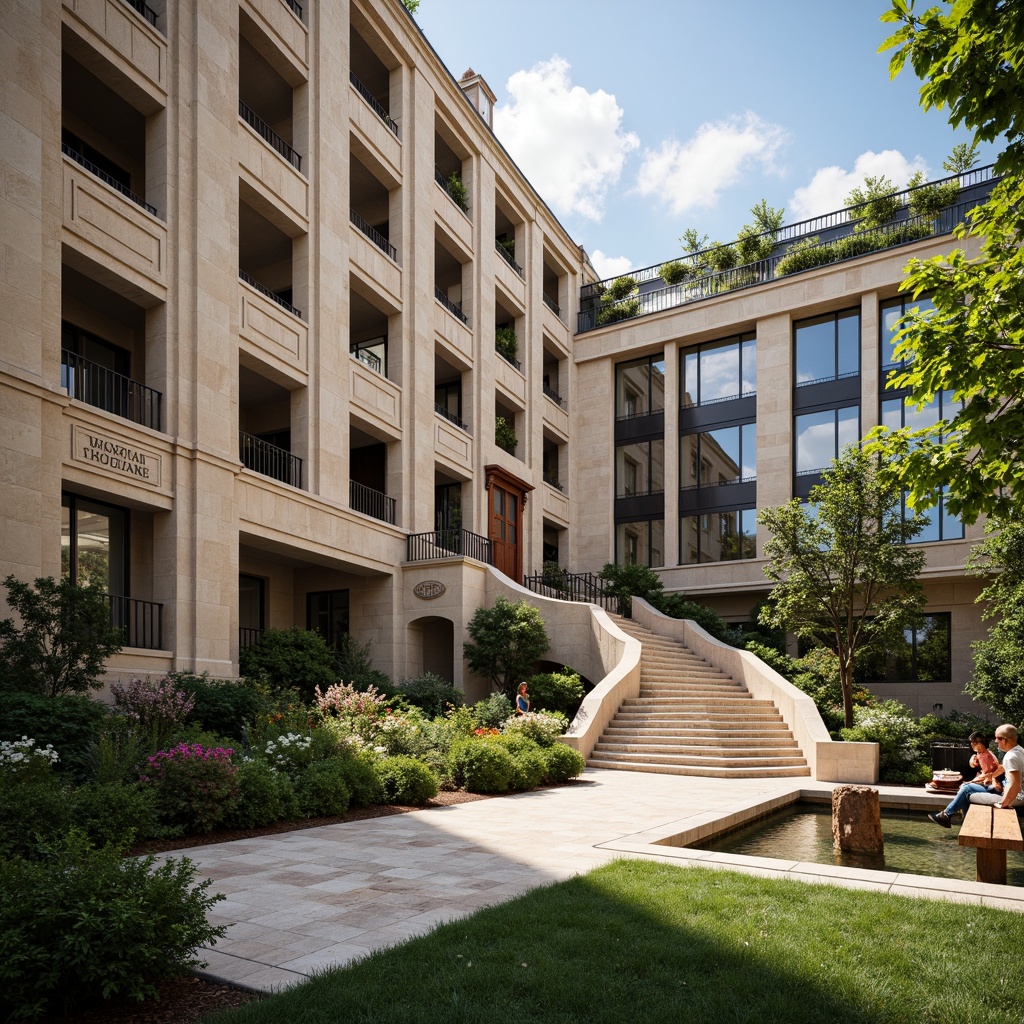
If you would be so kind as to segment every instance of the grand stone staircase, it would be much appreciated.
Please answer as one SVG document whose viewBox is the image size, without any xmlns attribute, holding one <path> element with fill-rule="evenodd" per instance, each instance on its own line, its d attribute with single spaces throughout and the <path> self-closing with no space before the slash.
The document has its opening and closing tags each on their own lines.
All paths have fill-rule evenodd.
<svg viewBox="0 0 1024 1024">
<path fill-rule="evenodd" d="M 598 741 L 588 761 L 589 766 L 626 770 L 713 777 L 767 777 L 810 776 L 810 770 L 793 736 L 772 701 L 754 699 L 744 685 L 715 668 L 679 642 L 657 634 L 632 621 L 613 614 L 612 619 L 625 632 L 642 642 L 640 696 L 625 700 Z"/>
</svg>

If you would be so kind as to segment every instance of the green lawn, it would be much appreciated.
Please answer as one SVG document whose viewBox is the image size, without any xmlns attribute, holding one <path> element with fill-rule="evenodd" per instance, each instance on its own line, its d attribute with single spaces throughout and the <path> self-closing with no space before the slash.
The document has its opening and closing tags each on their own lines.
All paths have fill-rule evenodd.
<svg viewBox="0 0 1024 1024">
<path fill-rule="evenodd" d="M 623 860 L 438 928 L 428 935 L 323 974 L 295 989 L 214 1018 L 209 1022 L 347 1022 L 544 1022 L 548 1024 L 653 1024 L 657 1022 L 786 1022 L 823 1022 L 1021 1024 L 1024 1007 L 1024 916 L 1006 911 L 711 870 Z"/>
</svg>

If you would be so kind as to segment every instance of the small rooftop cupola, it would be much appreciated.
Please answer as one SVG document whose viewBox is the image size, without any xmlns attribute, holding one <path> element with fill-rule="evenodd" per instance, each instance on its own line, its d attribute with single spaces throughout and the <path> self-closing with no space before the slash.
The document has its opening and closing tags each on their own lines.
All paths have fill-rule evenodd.
<svg viewBox="0 0 1024 1024">
<path fill-rule="evenodd" d="M 489 127 L 493 132 L 493 107 L 496 97 L 482 76 L 479 75 L 470 67 L 460 78 L 459 85 Z"/>
</svg>

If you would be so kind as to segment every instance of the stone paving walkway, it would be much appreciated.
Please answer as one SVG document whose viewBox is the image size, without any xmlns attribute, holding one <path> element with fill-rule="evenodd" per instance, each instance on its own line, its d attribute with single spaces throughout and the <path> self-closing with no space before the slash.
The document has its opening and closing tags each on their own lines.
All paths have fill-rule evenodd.
<svg viewBox="0 0 1024 1024">
<path fill-rule="evenodd" d="M 762 874 L 992 905 L 1024 912 L 1024 890 L 979 883 L 705 852 L 655 844 L 684 832 L 694 839 L 791 801 L 797 795 L 829 795 L 831 786 L 806 779 L 712 779 L 590 769 L 579 780 L 564 787 L 191 849 L 182 852 L 226 899 L 215 906 L 210 919 L 228 926 L 226 937 L 201 955 L 209 964 L 205 974 L 262 991 L 273 991 L 301 982 L 316 970 L 346 962 L 537 887 L 581 873 L 617 857 L 646 857 L 685 865 L 698 863 Z M 936 800 L 920 792 L 879 786 L 882 799 L 933 809 Z"/>
</svg>

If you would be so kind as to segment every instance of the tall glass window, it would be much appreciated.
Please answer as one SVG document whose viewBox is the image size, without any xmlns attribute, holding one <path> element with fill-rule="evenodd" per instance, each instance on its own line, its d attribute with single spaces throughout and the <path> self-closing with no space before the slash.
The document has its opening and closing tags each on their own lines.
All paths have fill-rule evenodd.
<svg viewBox="0 0 1024 1024">
<path fill-rule="evenodd" d="M 848 446 L 857 442 L 860 436 L 859 417 L 859 406 L 850 406 L 843 408 L 820 411 L 796 416 L 794 428 L 795 442 L 795 472 L 799 474 L 819 472 L 830 467 L 832 462 Z"/>
<path fill-rule="evenodd" d="M 757 512 L 753 507 L 681 516 L 680 521 L 680 564 L 692 564 L 724 561 L 756 557 L 756 546 Z"/>
<path fill-rule="evenodd" d="M 896 336 L 900 329 L 900 319 L 915 308 L 922 313 L 934 308 L 932 301 L 927 298 L 914 299 L 906 295 L 882 303 L 880 307 L 880 339 L 881 365 L 883 374 L 888 371 L 904 369 L 906 362 L 902 360 L 897 361 L 895 356 Z"/>
<path fill-rule="evenodd" d="M 307 629 L 318 631 L 331 647 L 339 647 L 343 636 L 349 633 L 349 589 L 307 593 Z"/>
<path fill-rule="evenodd" d="M 756 393 L 756 339 L 752 333 L 683 351 L 683 406 L 695 406 L 751 396 Z"/>
<path fill-rule="evenodd" d="M 680 479 L 682 487 L 706 487 L 741 482 L 750 482 L 756 479 L 756 423 L 718 428 L 705 432 L 685 435 L 680 438 Z"/>
<path fill-rule="evenodd" d="M 616 419 L 629 419 L 664 411 L 664 360 L 662 354 L 658 354 L 616 365 Z"/>
<path fill-rule="evenodd" d="M 129 514 L 127 510 L 84 499 L 76 495 L 66 494 L 62 496 L 62 573 L 81 585 L 98 584 L 109 594 L 119 597 L 129 597 L 128 540 Z"/>
<path fill-rule="evenodd" d="M 803 320 L 794 324 L 795 367 L 795 385 L 799 387 L 836 380 L 856 375 L 860 369 L 860 312 L 854 309 Z"/>
<path fill-rule="evenodd" d="M 630 497 L 664 493 L 664 440 L 652 440 L 617 446 L 616 451 L 616 497 Z"/>
<path fill-rule="evenodd" d="M 616 524 L 616 564 L 621 565 L 637 564 L 651 566 L 660 566 L 664 564 L 664 519 L 649 519 Z"/>
<path fill-rule="evenodd" d="M 902 643 L 897 643 L 889 650 L 873 657 L 862 665 L 857 674 L 858 680 L 865 683 L 878 682 L 946 682 L 951 680 L 950 636 L 951 630 L 951 613 L 934 613 L 923 616 L 922 624 L 918 627 L 905 630 Z"/>
</svg>

